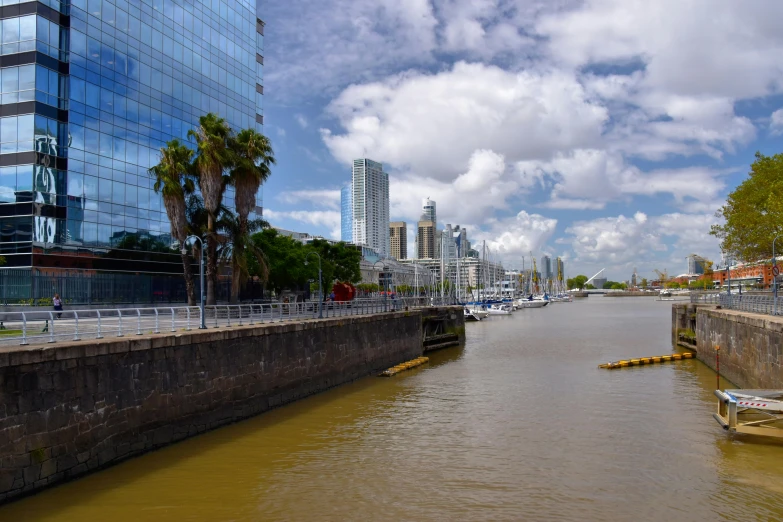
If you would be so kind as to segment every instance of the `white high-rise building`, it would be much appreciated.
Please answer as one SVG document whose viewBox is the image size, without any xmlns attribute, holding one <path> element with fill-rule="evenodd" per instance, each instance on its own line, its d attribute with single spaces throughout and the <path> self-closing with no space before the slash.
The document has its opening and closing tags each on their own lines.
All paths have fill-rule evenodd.
<svg viewBox="0 0 783 522">
<path fill-rule="evenodd" d="M 383 257 L 387 257 L 390 253 L 389 230 L 390 223 L 389 214 L 389 186 L 388 175 L 383 170 L 383 164 L 364 158 L 354 160 L 352 174 L 352 240 L 354 244 L 367 246 L 375 250 Z"/>
</svg>

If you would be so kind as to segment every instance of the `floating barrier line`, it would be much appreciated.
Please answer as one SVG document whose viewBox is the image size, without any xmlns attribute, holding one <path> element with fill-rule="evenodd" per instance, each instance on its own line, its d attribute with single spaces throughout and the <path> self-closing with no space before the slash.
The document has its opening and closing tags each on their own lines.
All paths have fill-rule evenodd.
<svg viewBox="0 0 783 522">
<path fill-rule="evenodd" d="M 429 357 L 420 357 L 397 365 L 382 372 L 379 376 L 391 377 L 403 371 L 411 369 L 424 364 L 429 361 Z"/>
<path fill-rule="evenodd" d="M 658 363 L 676 361 L 686 359 L 691 359 L 694 357 L 693 353 L 687 352 L 680 354 L 675 354 L 637 358 L 607 363 L 599 365 L 599 368 L 612 369 Z"/>
</svg>

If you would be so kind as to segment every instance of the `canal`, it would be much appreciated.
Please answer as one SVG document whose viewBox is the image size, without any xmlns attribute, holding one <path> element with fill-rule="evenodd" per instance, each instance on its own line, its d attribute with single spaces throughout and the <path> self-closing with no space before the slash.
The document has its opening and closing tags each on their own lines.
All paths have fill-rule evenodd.
<svg viewBox="0 0 783 522">
<path fill-rule="evenodd" d="M 715 374 L 696 360 L 611 371 L 596 369 L 599 363 L 622 358 L 670 353 L 671 304 L 642 298 L 594 298 L 558 304 L 467 325 L 466 347 L 433 354 L 429 366 L 390 378 L 367 378 L 240 423 L 180 443 L 0 508 L 0 520 L 107 521 L 404 520 L 609 520 L 628 521 L 783 520 L 783 445 L 728 437 L 713 420 Z"/>
</svg>

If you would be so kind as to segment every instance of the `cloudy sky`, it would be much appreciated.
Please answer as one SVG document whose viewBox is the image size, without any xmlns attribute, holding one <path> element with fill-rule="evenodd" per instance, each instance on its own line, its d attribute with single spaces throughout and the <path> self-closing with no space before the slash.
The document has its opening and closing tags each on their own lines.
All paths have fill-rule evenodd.
<svg viewBox="0 0 783 522">
<path fill-rule="evenodd" d="M 770 154 L 783 151 L 783 3 L 776 0 L 448 0 L 293 0 L 265 3 L 265 123 L 280 162 L 264 192 L 265 216 L 273 225 L 339 239 L 339 188 L 350 179 L 351 159 L 364 156 L 382 162 L 390 175 L 391 219 L 408 221 L 412 230 L 420 214 L 422 198 L 429 196 L 437 201 L 439 222 L 464 225 L 472 242 L 484 241 L 511 267 L 521 267 L 523 254 L 565 256 L 568 276 L 605 269 L 612 279 L 628 279 L 634 267 L 647 278 L 655 267 L 677 274 L 686 271 L 686 255 L 695 252 L 719 261 L 719 245 L 707 232 L 726 194 L 745 178 L 755 150 Z"/>
</svg>

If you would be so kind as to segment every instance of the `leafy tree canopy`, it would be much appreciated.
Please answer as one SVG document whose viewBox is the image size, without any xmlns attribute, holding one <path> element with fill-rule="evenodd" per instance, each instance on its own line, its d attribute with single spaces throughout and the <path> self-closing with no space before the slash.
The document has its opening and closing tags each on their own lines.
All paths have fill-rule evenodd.
<svg viewBox="0 0 783 522">
<path fill-rule="evenodd" d="M 569 289 L 580 289 L 584 288 L 585 284 L 589 278 L 584 275 L 578 275 L 573 278 L 567 279 L 567 285 Z"/>
<path fill-rule="evenodd" d="M 773 240 L 776 235 L 783 234 L 783 154 L 767 156 L 757 152 L 748 178 L 729 195 L 726 204 L 717 212 L 726 221 L 721 225 L 714 225 L 711 229 L 711 234 L 719 238 L 723 250 L 742 260 L 752 261 L 771 257 Z M 783 239 L 778 243 L 783 245 Z"/>
</svg>

